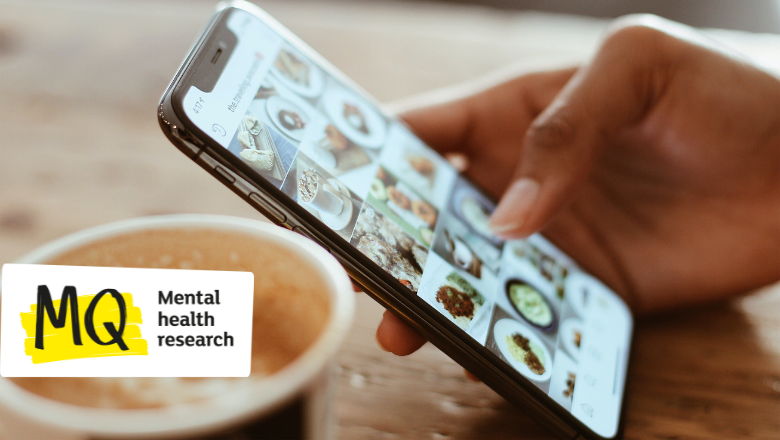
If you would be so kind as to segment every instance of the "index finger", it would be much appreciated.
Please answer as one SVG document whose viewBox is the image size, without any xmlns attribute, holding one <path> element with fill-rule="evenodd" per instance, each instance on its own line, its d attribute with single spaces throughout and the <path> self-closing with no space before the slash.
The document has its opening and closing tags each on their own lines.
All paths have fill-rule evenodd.
<svg viewBox="0 0 780 440">
<path fill-rule="evenodd" d="M 429 104 L 424 103 L 424 98 L 410 99 L 417 106 L 400 112 L 399 116 L 409 125 L 414 133 L 430 146 L 441 153 L 464 152 L 476 143 L 484 143 L 488 134 L 496 134 L 510 128 L 501 126 L 506 120 L 505 115 L 524 111 L 534 116 L 540 113 L 551 101 L 577 69 L 571 68 L 525 74 L 506 81 L 480 88 L 477 92 L 464 96 L 459 91 L 463 89 L 476 89 L 465 84 L 452 90 L 453 99 L 445 100 L 437 99 L 448 93 L 444 92 L 434 94 L 437 101 Z M 519 117 L 515 122 L 520 123 Z M 474 81 L 483 83 L 478 79 Z"/>
</svg>

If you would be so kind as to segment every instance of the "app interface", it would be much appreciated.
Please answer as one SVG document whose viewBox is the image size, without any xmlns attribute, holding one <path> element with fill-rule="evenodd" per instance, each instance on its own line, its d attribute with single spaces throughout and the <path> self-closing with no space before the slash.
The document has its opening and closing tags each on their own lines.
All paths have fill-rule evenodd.
<svg viewBox="0 0 780 440">
<path fill-rule="evenodd" d="M 192 86 L 183 100 L 189 118 L 213 138 L 384 270 L 445 317 L 508 364 L 598 434 L 611 438 L 617 431 L 633 320 L 622 300 L 540 235 L 517 241 L 504 241 L 493 235 L 486 225 L 495 205 L 397 120 L 385 115 L 360 94 L 333 77 L 252 14 L 233 9 L 226 25 L 238 36 L 238 43 L 212 93 L 205 93 Z"/>
</svg>

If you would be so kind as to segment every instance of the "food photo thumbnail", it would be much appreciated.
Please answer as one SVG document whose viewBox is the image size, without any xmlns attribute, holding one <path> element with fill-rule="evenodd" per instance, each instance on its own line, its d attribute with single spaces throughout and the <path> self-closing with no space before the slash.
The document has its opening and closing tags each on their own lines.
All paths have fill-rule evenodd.
<svg viewBox="0 0 780 440">
<path fill-rule="evenodd" d="M 400 227 L 370 204 L 366 202 L 361 212 L 351 239 L 352 245 L 409 289 L 414 292 L 418 292 L 422 278 L 423 270 L 429 257 L 428 249 L 408 234 Z"/>
<path fill-rule="evenodd" d="M 368 201 L 384 214 L 398 224 L 402 226 L 405 231 L 427 247 L 431 247 L 439 212 L 434 206 L 424 199 L 411 187 L 385 169 L 380 167 L 370 187 Z"/>
</svg>

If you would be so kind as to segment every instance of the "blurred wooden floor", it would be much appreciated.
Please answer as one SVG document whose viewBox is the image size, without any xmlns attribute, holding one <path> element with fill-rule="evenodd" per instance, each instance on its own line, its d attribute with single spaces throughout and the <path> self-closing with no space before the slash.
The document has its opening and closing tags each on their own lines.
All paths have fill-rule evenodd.
<svg viewBox="0 0 780 440">
<path fill-rule="evenodd" d="M 11 261 L 44 242 L 83 228 L 130 217 L 168 213 L 215 213 L 257 218 L 261 216 L 172 147 L 158 128 L 154 111 L 161 93 L 214 7 L 207 1 L 0 1 L 0 264 Z M 382 101 L 391 100 L 466 80 L 518 61 L 529 67 L 581 61 L 593 51 L 605 23 L 599 21 L 420 4 L 378 3 L 305 3 L 274 1 L 260 4 Z M 776 287 L 733 302 L 651 318 L 638 323 L 627 401 L 626 437 L 654 439 L 780 439 L 780 290 Z M 340 359 L 339 439 L 546 439 L 545 431 L 482 384 L 467 381 L 458 366 L 430 345 L 408 358 L 397 358 L 376 348 L 373 335 L 382 308 L 359 293 L 357 321 Z M 713 32 L 747 54 L 780 71 L 780 37 Z"/>
</svg>

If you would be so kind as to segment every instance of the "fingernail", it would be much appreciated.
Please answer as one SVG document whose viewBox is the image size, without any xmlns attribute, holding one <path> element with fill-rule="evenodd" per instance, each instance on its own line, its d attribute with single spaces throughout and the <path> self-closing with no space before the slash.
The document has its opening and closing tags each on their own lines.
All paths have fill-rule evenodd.
<svg viewBox="0 0 780 440">
<path fill-rule="evenodd" d="M 506 192 L 491 217 L 489 222 L 489 226 L 492 231 L 499 235 L 518 229 L 525 223 L 535 203 L 538 196 L 540 186 L 535 180 L 528 178 L 521 178 L 512 184 Z"/>
<path fill-rule="evenodd" d="M 380 341 L 378 334 L 379 333 L 375 333 L 375 338 L 376 342 L 380 349 L 381 349 L 386 352 L 390 352 L 391 351 L 384 347 Z"/>
</svg>

